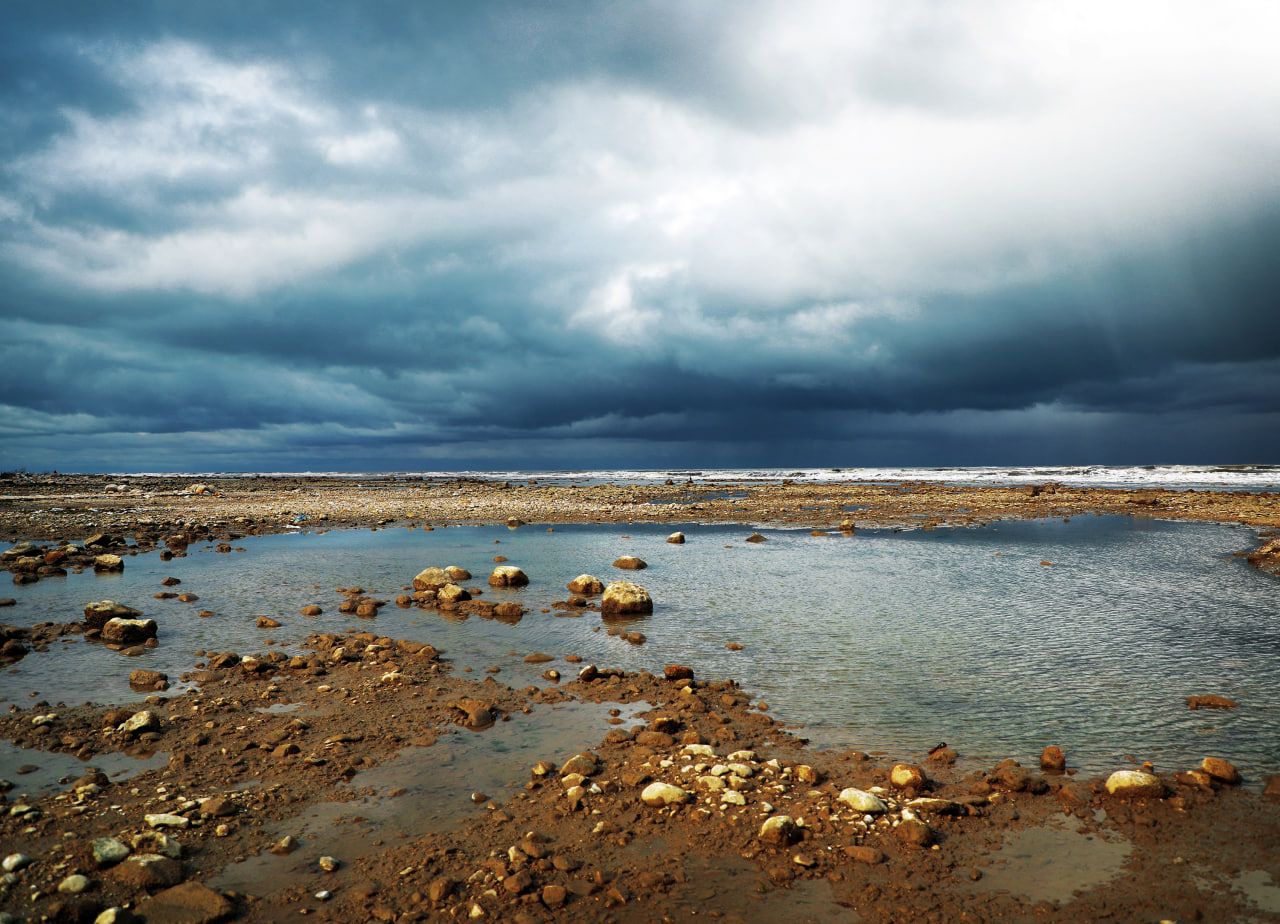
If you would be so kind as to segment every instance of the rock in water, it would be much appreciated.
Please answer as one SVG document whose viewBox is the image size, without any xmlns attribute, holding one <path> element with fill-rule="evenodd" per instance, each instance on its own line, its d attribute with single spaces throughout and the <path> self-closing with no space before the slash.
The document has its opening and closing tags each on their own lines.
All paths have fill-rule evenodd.
<svg viewBox="0 0 1280 924">
<path fill-rule="evenodd" d="M 444 568 L 434 567 L 428 567 L 415 576 L 412 583 L 415 590 L 433 590 L 452 583 Z"/>
<path fill-rule="evenodd" d="M 1040 758 L 1040 765 L 1043 771 L 1054 773 L 1061 773 L 1065 771 L 1066 767 L 1066 762 L 1065 755 L 1061 748 L 1053 745 L 1045 747 Z"/>
<path fill-rule="evenodd" d="M 500 565 L 494 568 L 488 580 L 489 585 L 495 587 L 512 587 L 525 586 L 530 582 L 524 571 L 517 567 L 509 565 Z"/>
<path fill-rule="evenodd" d="M 111 618 L 132 619 L 140 619 L 143 614 L 137 610 L 111 600 L 104 600 L 87 604 L 84 609 L 85 622 L 89 627 L 101 629 Z"/>
<path fill-rule="evenodd" d="M 613 562 L 613 566 L 620 569 L 629 570 L 639 570 L 647 568 L 647 563 L 643 560 L 635 556 L 623 556 L 618 558 Z"/>
<path fill-rule="evenodd" d="M 672 544 L 684 544 L 686 540 L 685 534 L 682 532 L 676 532 L 671 534 L 667 537 L 666 542 Z"/>
<path fill-rule="evenodd" d="M 151 619 L 144 620 L 112 618 L 105 623 L 101 630 L 101 638 L 106 643 L 130 645 L 139 643 L 155 637 L 157 633 L 157 623 Z"/>
<path fill-rule="evenodd" d="M 602 593 L 604 589 L 604 585 L 599 579 L 592 575 L 588 574 L 582 574 L 572 580 L 566 585 L 568 590 L 574 593 L 586 595 L 594 595 Z"/>
<path fill-rule="evenodd" d="M 647 590 L 636 584 L 626 581 L 616 581 L 610 583 L 604 592 L 601 602 L 601 612 L 603 616 L 626 615 L 644 615 L 651 614 L 653 610 L 653 602 Z"/>
<path fill-rule="evenodd" d="M 1230 785 L 1238 785 L 1241 781 L 1241 776 L 1237 768 L 1230 762 L 1222 758 L 1210 757 L 1205 757 L 1202 761 L 1200 769 L 1218 782 Z"/>
<path fill-rule="evenodd" d="M 96 556 L 94 560 L 94 570 L 98 572 L 113 572 L 122 571 L 124 566 L 122 558 L 117 555 L 108 553 Z"/>
<path fill-rule="evenodd" d="M 890 781 L 893 786 L 900 789 L 918 789 L 923 788 L 926 782 L 926 777 L 920 768 L 912 765 L 898 764 L 893 767 L 890 774 Z"/>
</svg>

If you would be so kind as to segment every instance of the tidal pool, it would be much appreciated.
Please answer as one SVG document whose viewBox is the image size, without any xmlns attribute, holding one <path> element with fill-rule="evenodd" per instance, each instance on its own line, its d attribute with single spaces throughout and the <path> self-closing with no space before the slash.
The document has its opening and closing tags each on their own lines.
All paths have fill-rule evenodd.
<svg viewBox="0 0 1280 924">
<path fill-rule="evenodd" d="M 545 665 L 523 665 L 524 653 L 575 654 L 600 665 L 653 670 L 678 660 L 705 677 L 733 677 L 785 721 L 804 724 L 814 742 L 915 756 L 944 740 L 968 758 L 1033 760 L 1047 742 L 1065 747 L 1070 764 L 1094 773 L 1112 769 L 1129 754 L 1173 770 L 1212 754 L 1230 757 L 1253 779 L 1280 766 L 1280 583 L 1231 554 L 1255 543 L 1247 528 L 1112 517 L 1079 517 L 1072 520 L 1006 521 L 979 528 L 901 531 L 881 530 L 815 537 L 806 530 L 764 530 L 766 543 L 744 543 L 752 527 L 695 524 L 468 527 L 304 532 L 240 539 L 244 553 L 219 554 L 202 547 L 166 564 L 155 554 L 128 557 L 121 576 L 73 575 L 13 589 L 18 605 L 3 612 L 4 621 L 20 624 L 76 619 L 87 602 L 108 597 L 141 609 L 160 623 L 160 646 L 134 659 L 81 640 L 33 653 L 0 673 L 0 699 L 15 704 L 135 701 L 126 676 L 136 666 L 166 671 L 172 678 L 193 667 L 197 650 L 261 651 L 272 638 L 280 647 L 297 646 L 310 632 L 361 630 L 431 642 L 461 669 L 500 665 L 498 679 L 517 686 L 537 681 Z M 516 625 L 387 606 L 371 621 L 338 614 L 336 586 L 357 585 L 392 599 L 422 567 L 435 564 L 468 567 L 489 600 L 519 600 L 529 613 Z M 594 612 L 572 617 L 540 610 L 567 596 L 564 583 L 581 572 L 640 581 L 656 598 L 655 614 L 625 625 L 647 635 L 647 645 L 630 645 Z M 530 575 L 528 588 L 491 591 L 484 582 L 498 554 Z M 1243 703 L 1231 712 L 1190 712 L 1184 698 L 1194 693 L 1222 693 Z M 200 598 L 194 605 L 152 599 L 167 574 Z M 609 564 L 624 553 L 647 560 L 648 570 L 622 573 Z M 276 630 L 257 629 L 254 616 L 269 613 L 284 624 Z M 298 616 L 300 606 L 315 602 L 325 609 L 319 618 Z M 664 537 L 677 528 L 687 533 L 686 545 L 666 545 Z"/>
</svg>

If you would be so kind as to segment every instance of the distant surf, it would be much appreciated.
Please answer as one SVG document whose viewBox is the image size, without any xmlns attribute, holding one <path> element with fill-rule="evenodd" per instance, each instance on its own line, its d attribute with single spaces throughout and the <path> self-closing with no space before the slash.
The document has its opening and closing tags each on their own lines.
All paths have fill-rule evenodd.
<svg viewBox="0 0 1280 924">
<path fill-rule="evenodd" d="M 470 470 L 446 471 L 326 472 L 118 472 L 117 477 L 187 476 L 205 478 L 234 477 L 321 477 L 353 479 L 463 479 L 579 484 L 653 484 L 667 481 L 704 483 L 743 482 L 777 483 L 784 481 L 815 483 L 834 482 L 939 482 L 966 485 L 991 485 L 1054 482 L 1067 485 L 1126 488 L 1155 487 L 1189 489 L 1261 491 L 1280 491 L 1280 464 L 1218 465 L 911 467 L 756 468 L 725 468 L 642 470 Z"/>
</svg>

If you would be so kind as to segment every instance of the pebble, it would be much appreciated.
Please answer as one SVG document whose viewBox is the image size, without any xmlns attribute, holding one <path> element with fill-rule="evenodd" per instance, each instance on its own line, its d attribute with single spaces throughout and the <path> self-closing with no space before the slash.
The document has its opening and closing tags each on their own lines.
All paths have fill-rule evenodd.
<svg viewBox="0 0 1280 924">
<path fill-rule="evenodd" d="M 0 864 L 5 872 L 14 872 L 23 869 L 28 866 L 31 862 L 30 858 L 24 854 L 20 853 L 14 853 L 6 856 Z"/>
<path fill-rule="evenodd" d="M 95 862 L 101 867 L 119 863 L 129 855 L 130 849 L 123 843 L 115 838 L 104 837 L 92 840 L 92 851 Z"/>
<path fill-rule="evenodd" d="M 651 806 L 662 806 L 690 802 L 693 798 L 693 794 L 679 787 L 663 782 L 655 782 L 650 784 L 642 791 L 641 796 L 642 801 Z"/>
<path fill-rule="evenodd" d="M 782 815 L 770 816 L 762 825 L 758 835 L 760 840 L 768 844 L 780 846 L 787 846 L 799 840 L 799 831 L 794 821 L 790 816 Z"/>
<path fill-rule="evenodd" d="M 334 872 L 340 867 L 340 862 L 335 858 L 331 856 L 321 856 L 318 861 L 318 865 L 321 870 L 325 872 Z"/>
<path fill-rule="evenodd" d="M 170 813 L 157 813 L 144 815 L 144 821 L 152 828 L 172 827 L 181 828 L 186 828 L 190 826 L 190 821 L 187 817 Z"/>
<path fill-rule="evenodd" d="M 80 874 L 73 874 L 68 876 L 60 882 L 57 888 L 60 893 L 69 894 L 79 894 L 87 890 L 91 884 L 89 879 L 85 876 Z"/>
<path fill-rule="evenodd" d="M 878 814 L 887 811 L 887 807 L 883 801 L 876 796 L 863 790 L 851 787 L 843 790 L 837 797 L 838 801 L 863 814 Z"/>
</svg>

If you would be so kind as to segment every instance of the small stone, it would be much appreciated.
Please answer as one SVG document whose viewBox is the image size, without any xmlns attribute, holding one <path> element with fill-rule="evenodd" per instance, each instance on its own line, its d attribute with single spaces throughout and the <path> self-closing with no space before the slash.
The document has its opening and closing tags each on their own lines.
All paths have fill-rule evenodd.
<svg viewBox="0 0 1280 924">
<path fill-rule="evenodd" d="M 340 866 L 340 862 L 335 858 L 331 856 L 321 856 L 318 861 L 318 866 L 320 870 L 331 873 L 336 871 Z"/>
<path fill-rule="evenodd" d="M 666 542 L 672 544 L 684 544 L 686 540 L 685 534 L 682 532 L 674 532 L 667 537 Z"/>
<path fill-rule="evenodd" d="M 550 909 L 557 909 L 563 906 L 567 900 L 568 894 L 567 889 L 563 886 L 556 884 L 550 884 L 543 887 L 540 893 L 540 897 L 543 904 Z"/>
<path fill-rule="evenodd" d="M 896 837 L 906 845 L 911 847 L 922 848 L 929 846 L 933 839 L 932 829 L 926 824 L 918 819 L 905 819 L 894 830 Z"/>
<path fill-rule="evenodd" d="M 150 827 L 155 828 L 173 827 L 176 828 L 186 828 L 190 826 L 190 819 L 184 816 L 171 813 L 144 814 L 144 820 Z"/>
<path fill-rule="evenodd" d="M 917 766 L 905 764 L 898 764 L 893 767 L 890 773 L 890 781 L 893 786 L 899 789 L 919 789 L 924 787 L 926 783 L 926 778 L 922 770 Z"/>
<path fill-rule="evenodd" d="M 188 881 L 160 892 L 144 904 L 147 924 L 210 924 L 230 916 L 234 910 L 230 902 L 219 893 L 198 882 Z"/>
<path fill-rule="evenodd" d="M 641 792 L 641 798 L 644 803 L 651 806 L 663 806 L 683 803 L 692 801 L 693 794 L 679 787 L 659 781 L 650 784 Z"/>
<path fill-rule="evenodd" d="M 791 816 L 781 815 L 776 815 L 768 818 L 761 826 L 758 836 L 761 841 L 776 846 L 787 846 L 800 840 L 800 832 Z"/>
<path fill-rule="evenodd" d="M 1186 702 L 1190 710 L 1207 709 L 1233 709 L 1239 706 L 1239 702 L 1221 695 L 1193 695 L 1187 697 Z"/>
<path fill-rule="evenodd" d="M 29 857 L 21 853 L 14 853 L 6 856 L 0 863 L 0 865 L 7 874 L 21 870 L 30 865 L 31 861 Z"/>
<path fill-rule="evenodd" d="M 1106 790 L 1112 795 L 1123 798 L 1161 798 L 1165 793 L 1164 783 L 1156 776 L 1147 772 L 1130 770 L 1120 770 L 1111 774 L 1106 781 Z"/>
<path fill-rule="evenodd" d="M 647 564 L 644 560 L 634 556 L 623 556 L 614 560 L 613 566 L 620 569 L 629 570 L 641 570 L 647 568 Z"/>
<path fill-rule="evenodd" d="M 744 540 L 749 543 L 762 543 L 766 541 L 766 537 L 756 531 L 749 536 Z"/>
<path fill-rule="evenodd" d="M 1241 781 L 1241 776 L 1237 768 L 1230 762 L 1222 758 L 1210 757 L 1205 757 L 1202 761 L 1200 769 L 1217 781 L 1229 785 L 1238 785 Z"/>
<path fill-rule="evenodd" d="M 290 854 L 297 849 L 298 843 L 296 839 L 291 835 L 285 835 L 269 848 L 271 853 L 282 856 Z"/>
<path fill-rule="evenodd" d="M 1061 748 L 1054 745 L 1046 746 L 1040 757 L 1040 765 L 1043 771 L 1054 773 L 1063 773 L 1066 768 L 1066 760 L 1065 755 Z"/>
<path fill-rule="evenodd" d="M 259 615 L 256 620 L 256 624 L 258 628 L 279 628 L 282 624 L 277 620 L 271 617 L 264 615 Z"/>
<path fill-rule="evenodd" d="M 886 858 L 883 852 L 873 847 L 861 845 L 844 847 L 844 852 L 849 858 L 857 862 L 874 865 L 884 862 Z"/>
<path fill-rule="evenodd" d="M 456 886 L 456 881 L 447 877 L 438 877 L 432 881 L 428 887 L 428 897 L 432 902 L 439 903 L 451 895 Z"/>
<path fill-rule="evenodd" d="M 80 894 L 87 890 L 91 884 L 89 879 L 85 876 L 81 874 L 72 874 L 63 879 L 59 884 L 57 888 L 58 892 L 66 894 Z"/>
<path fill-rule="evenodd" d="M 312 617 L 322 615 L 323 610 L 319 605 L 311 604 L 303 607 L 299 610 L 301 616 Z"/>
<path fill-rule="evenodd" d="M 887 807 L 883 801 L 873 794 L 853 787 L 842 790 L 837 798 L 839 802 L 843 803 L 861 814 L 878 814 L 887 811 Z"/>
<path fill-rule="evenodd" d="M 96 864 L 100 867 L 110 866 L 120 862 L 129 856 L 130 850 L 126 845 L 117 839 L 109 837 L 103 837 L 92 840 L 92 853 Z"/>
</svg>

